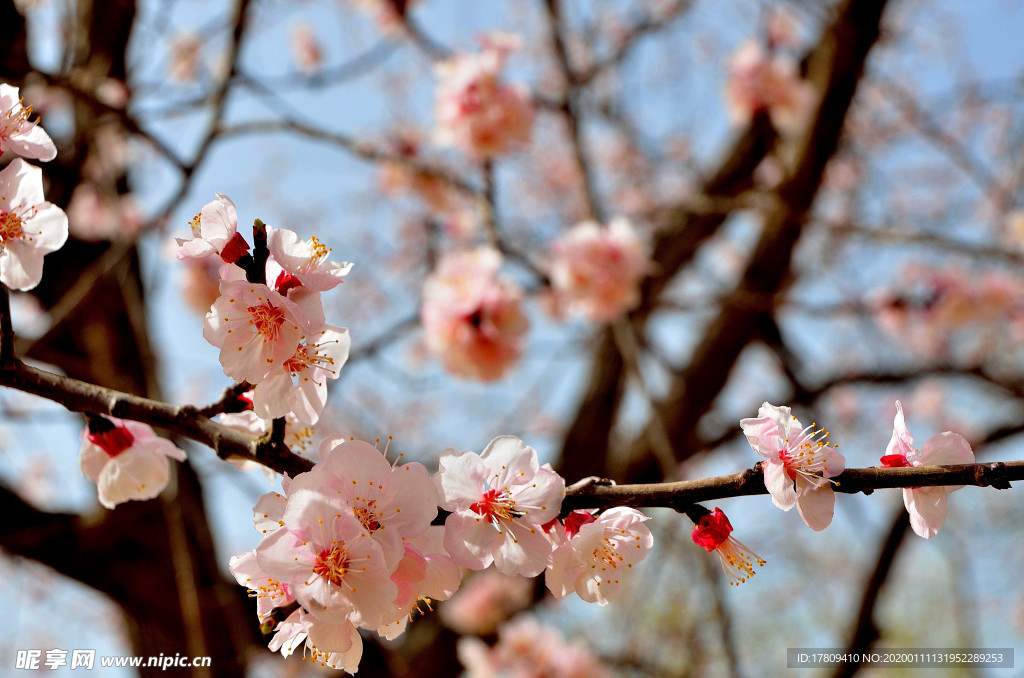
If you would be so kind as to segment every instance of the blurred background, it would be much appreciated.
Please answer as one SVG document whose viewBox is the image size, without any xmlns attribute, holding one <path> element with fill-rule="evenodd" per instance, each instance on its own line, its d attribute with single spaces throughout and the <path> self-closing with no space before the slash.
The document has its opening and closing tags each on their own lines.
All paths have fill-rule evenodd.
<svg viewBox="0 0 1024 678">
<path fill-rule="evenodd" d="M 172 237 L 186 237 L 190 219 L 220 191 L 236 202 L 242 234 L 254 218 L 320 239 L 354 270 L 324 301 L 328 322 L 348 327 L 354 344 L 305 455 L 313 459 L 322 437 L 393 438 L 392 448 L 432 468 L 445 448 L 480 451 L 495 434 L 519 435 L 570 482 L 595 474 L 626 484 L 739 472 L 758 461 L 738 428 L 766 400 L 829 428 L 851 468 L 877 465 L 890 436 L 898 398 L 918 444 L 947 429 L 968 437 L 979 461 L 1024 459 L 1024 44 L 1024 3 L 1013 1 L 534 0 L 530 2 L 451 0 L 20 0 L 0 3 L 0 80 L 19 87 L 60 150 L 44 167 L 47 197 L 69 214 L 72 241 L 46 259 L 44 282 L 31 293 L 11 296 L 18 354 L 70 376 L 175 403 L 209 404 L 231 385 L 202 334 L 203 316 L 216 296 L 216 271 L 175 259 Z M 762 496 L 722 500 L 739 539 L 769 562 L 741 587 L 729 587 L 714 558 L 690 542 L 691 522 L 670 510 L 650 510 L 656 546 L 619 601 L 605 608 L 546 596 L 543 583 L 498 581 L 478 574 L 393 643 L 367 636 L 359 676 L 654 676 L 779 676 L 789 647 L 1021 647 L 1024 500 L 1015 492 L 970 487 L 950 496 L 948 521 L 937 537 L 924 541 L 909 531 L 899 491 L 839 497 L 832 527 L 818 534 Z M 195 444 L 164 497 L 103 510 L 77 464 L 83 420 L 55 404 L 7 390 L 0 394 L 0 502 L 8 518 L 0 529 L 5 597 L 0 673 L 12 673 L 18 649 L 96 649 L 99 654 L 212 656 L 211 676 L 318 675 L 318 666 L 268 652 L 252 604 L 226 571 L 229 557 L 257 545 L 250 514 L 257 497 L 275 487 L 261 472 L 241 472 Z M 484 381 L 450 373 L 419 323 L 424 281 L 447 255 L 487 244 L 503 252 L 502 276 L 521 288 L 529 329 L 499 377 Z M 628 218 L 652 259 L 631 303 L 608 319 L 572 312 L 551 283 L 558 242 L 579 222 Z M 529 112 L 528 133 L 497 152 L 481 152 L 444 133 L 438 102 L 447 62 L 488 51 L 500 54 L 500 80 Z M 864 675 L 904 675 L 898 669 L 862 669 Z M 541 647 L 572 662 L 530 656 Z M 532 659 L 526 673 L 507 646 Z"/>
</svg>

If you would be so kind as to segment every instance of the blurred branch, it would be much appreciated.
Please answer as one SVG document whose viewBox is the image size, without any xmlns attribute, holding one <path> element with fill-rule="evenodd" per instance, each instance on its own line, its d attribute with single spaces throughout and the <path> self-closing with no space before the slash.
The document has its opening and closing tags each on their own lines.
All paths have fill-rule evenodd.
<svg viewBox="0 0 1024 678">
<path fill-rule="evenodd" d="M 617 47 L 610 55 L 594 62 L 574 75 L 574 83 L 581 86 L 585 85 L 608 69 L 622 63 L 633 51 L 643 38 L 666 28 L 677 18 L 694 6 L 693 0 L 682 0 L 655 15 L 642 16 L 634 23 L 619 40 Z"/>
<path fill-rule="evenodd" d="M 905 88 L 890 79 L 879 77 L 874 84 L 880 88 L 886 100 L 892 100 L 899 106 L 908 122 L 929 142 L 950 157 L 954 164 L 978 185 L 982 191 L 986 191 L 997 183 L 989 167 L 977 159 L 964 144 L 942 128 Z"/>
<path fill-rule="evenodd" d="M 545 0 L 549 28 L 553 50 L 565 84 L 565 90 L 559 107 L 567 125 L 574 161 L 583 185 L 585 201 L 588 217 L 603 222 L 604 218 L 597 196 L 596 179 L 587 157 L 582 137 L 579 82 L 568 52 L 566 36 L 560 9 L 560 0 Z"/>
<path fill-rule="evenodd" d="M 789 175 L 777 189 L 775 205 L 765 213 L 763 231 L 745 272 L 732 294 L 738 301 L 753 295 L 771 295 L 783 289 L 791 280 L 790 265 L 794 249 L 822 180 L 826 165 L 837 149 L 846 116 L 857 88 L 868 54 L 878 38 L 886 0 L 848 0 L 837 10 L 836 19 L 807 60 L 809 81 L 821 92 L 821 100 L 815 117 L 804 137 L 792 141 L 794 158 Z M 711 320 L 686 369 L 674 381 L 661 407 L 664 413 L 672 413 L 670 434 L 680 461 L 701 449 L 696 431 L 699 421 L 710 409 L 725 385 L 740 354 L 758 334 L 765 312 L 748 311 L 727 301 L 716 317 Z M 630 478 L 651 478 L 656 473 L 646 435 L 641 433 L 630 450 L 634 463 Z M 654 298 L 645 296 L 648 304 Z"/>
<path fill-rule="evenodd" d="M 883 242 L 922 245 L 966 257 L 1001 261 L 1015 265 L 1024 265 L 1024 255 L 1007 247 L 985 247 L 969 242 L 953 240 L 934 234 L 901 230 L 892 225 L 884 224 L 877 227 L 869 227 L 849 222 L 824 221 L 830 233 L 838 237 L 850 236 Z"/>
<path fill-rule="evenodd" d="M 850 641 L 847 647 L 847 652 L 860 654 L 868 651 L 880 635 L 874 620 L 874 610 L 896 558 L 897 553 L 904 542 L 910 525 L 907 512 L 901 509 L 893 519 L 891 527 L 876 559 L 876 566 L 864 585 L 862 598 Z M 850 678 L 859 671 L 861 664 L 853 662 L 840 662 L 836 671 L 832 674 L 834 678 Z"/>
<path fill-rule="evenodd" d="M 424 176 L 434 179 L 479 201 L 484 199 L 483 192 L 457 177 L 442 170 L 416 162 L 408 157 L 386 151 L 369 143 L 360 141 L 346 135 L 321 129 L 292 120 L 272 120 L 241 123 L 219 127 L 215 135 L 220 138 L 251 134 L 261 134 L 269 132 L 292 132 L 319 141 L 330 143 L 340 147 L 356 156 L 368 161 L 395 163 Z"/>
<path fill-rule="evenodd" d="M 125 130 L 143 139 L 180 171 L 185 171 L 187 166 L 185 161 L 167 144 L 142 127 L 136 118 L 124 108 L 113 106 L 97 99 L 95 95 L 79 86 L 73 79 L 62 75 L 35 70 L 24 77 L 37 76 L 46 81 L 48 85 L 61 88 L 70 94 L 75 99 L 91 108 L 96 116 L 105 115 L 115 117 Z"/>
<path fill-rule="evenodd" d="M 247 27 L 247 11 L 251 0 L 237 0 L 232 15 L 228 18 L 233 28 L 227 58 L 228 69 L 218 87 L 214 91 L 209 103 L 211 110 L 208 124 L 199 144 L 190 162 L 181 167 L 183 179 L 178 189 L 157 213 L 157 217 L 152 221 L 159 223 L 166 219 L 188 193 L 192 178 L 205 160 L 217 136 L 225 110 L 229 91 L 238 72 L 242 41 Z"/>
<path fill-rule="evenodd" d="M 240 71 L 236 77 L 236 83 L 244 85 L 258 84 L 262 87 L 270 87 L 278 91 L 301 88 L 308 89 L 318 89 L 339 84 L 364 75 L 385 62 L 399 48 L 399 43 L 384 39 L 362 53 L 341 64 L 310 73 L 296 72 L 277 77 L 253 76 Z"/>
<path fill-rule="evenodd" d="M 453 51 L 434 40 L 427 34 L 417 22 L 407 17 L 405 21 L 405 26 L 409 36 L 414 44 L 418 47 L 434 61 L 439 61 L 449 58 L 453 55 Z"/>
</svg>

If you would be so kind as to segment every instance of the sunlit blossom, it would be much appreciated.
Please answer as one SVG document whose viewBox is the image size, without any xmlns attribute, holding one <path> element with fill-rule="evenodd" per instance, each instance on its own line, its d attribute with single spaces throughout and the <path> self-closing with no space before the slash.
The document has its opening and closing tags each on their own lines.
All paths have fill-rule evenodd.
<svg viewBox="0 0 1024 678">
<path fill-rule="evenodd" d="M 830 434 L 815 423 L 805 427 L 793 416 L 789 407 L 777 407 L 766 402 L 760 407 L 757 418 L 749 418 L 741 420 L 741 428 L 755 452 L 765 458 L 763 469 L 765 484 L 775 505 L 786 511 L 796 506 L 800 515 L 808 526 L 815 530 L 822 530 L 830 524 L 833 517 L 835 498 L 830 479 L 842 473 L 845 467 L 845 459 L 828 439 Z"/>
<path fill-rule="evenodd" d="M 28 159 L 37 159 L 45 162 L 56 158 L 57 150 L 49 135 L 37 123 L 30 120 L 33 110 L 31 106 L 25 105 L 19 94 L 19 88 L 0 82 L 0 153 L 10 151 Z"/>
<path fill-rule="evenodd" d="M 552 548 L 542 526 L 558 514 L 565 491 L 565 481 L 547 465 L 539 466 L 535 450 L 514 436 L 501 436 L 491 441 L 480 455 L 470 451 L 458 454 L 450 450 L 440 457 L 438 473 L 434 477 L 441 500 L 440 505 L 451 513 L 447 519 L 444 543 L 448 552 L 459 565 L 472 569 L 483 569 L 493 563 L 499 572 L 512 575 L 535 576 L 546 567 Z"/>
<path fill-rule="evenodd" d="M 576 518 L 564 526 L 565 538 L 559 538 L 557 525 L 554 532 L 557 544 L 545 574 L 546 584 L 557 600 L 574 591 L 584 600 L 604 605 L 618 597 L 626 580 L 634 570 L 634 566 L 645 558 L 653 545 L 653 537 L 644 522 L 649 518 L 635 508 L 617 507 L 603 512 L 593 520 L 583 517 Z"/>
<path fill-rule="evenodd" d="M 42 278 L 44 256 L 62 247 L 68 238 L 68 218 L 62 210 L 44 199 L 41 170 L 18 157 L 0 172 L 0 282 L 11 288 L 25 291 L 35 288 Z"/>
</svg>

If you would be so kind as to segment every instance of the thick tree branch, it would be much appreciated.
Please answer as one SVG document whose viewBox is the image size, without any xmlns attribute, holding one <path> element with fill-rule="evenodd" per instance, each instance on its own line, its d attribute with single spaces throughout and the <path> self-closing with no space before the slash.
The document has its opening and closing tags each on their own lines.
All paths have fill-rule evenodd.
<svg viewBox="0 0 1024 678">
<path fill-rule="evenodd" d="M 139 421 L 164 429 L 173 435 L 194 440 L 210 447 L 223 459 L 235 458 L 252 459 L 276 471 L 293 476 L 312 468 L 312 462 L 293 454 L 281 445 L 274 444 L 269 437 L 256 438 L 213 421 L 195 407 L 172 405 L 59 375 L 15 361 L 0 370 L 0 384 L 54 401 L 75 412 L 99 414 Z"/>
</svg>

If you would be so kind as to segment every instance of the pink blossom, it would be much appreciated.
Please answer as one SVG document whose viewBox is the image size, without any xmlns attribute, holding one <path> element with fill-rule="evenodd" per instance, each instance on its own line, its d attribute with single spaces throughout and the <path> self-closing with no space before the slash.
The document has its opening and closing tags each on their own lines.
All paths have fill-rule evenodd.
<svg viewBox="0 0 1024 678">
<path fill-rule="evenodd" d="M 255 413 L 265 419 L 272 419 L 292 413 L 300 423 L 311 425 L 316 424 L 326 403 L 328 379 L 336 379 L 348 357 L 351 342 L 347 329 L 326 325 L 322 330 L 300 342 L 293 355 L 282 362 L 254 387 L 253 404 Z"/>
<path fill-rule="evenodd" d="M 822 530 L 830 524 L 833 516 L 835 499 L 830 479 L 844 471 L 845 459 L 828 440 L 829 433 L 813 424 L 806 428 L 792 415 L 789 407 L 777 407 L 766 402 L 759 408 L 758 417 L 744 419 L 740 422 L 744 433 L 755 452 L 765 458 L 763 469 L 765 484 L 776 506 L 786 511 L 796 506 L 804 522 L 814 530 Z"/>
<path fill-rule="evenodd" d="M 611 322 L 626 311 L 636 306 L 640 299 L 639 283 L 652 267 L 647 248 L 637 235 L 629 221 L 623 218 L 614 219 L 606 229 L 591 221 L 579 223 L 552 245 L 554 259 L 551 269 L 552 285 L 569 309 L 594 321 Z"/>
<path fill-rule="evenodd" d="M 446 521 L 445 547 L 457 564 L 472 569 L 484 569 L 493 562 L 498 572 L 533 577 L 546 568 L 552 547 L 541 526 L 558 515 L 566 483 L 549 465 L 539 466 L 535 450 L 514 436 L 501 436 L 491 441 L 480 455 L 470 452 L 458 454 L 448 450 L 439 460 L 439 471 L 434 477 L 444 509 L 452 511 Z"/>
<path fill-rule="evenodd" d="M 26 158 L 47 161 L 53 160 L 57 153 L 56 147 L 47 133 L 35 122 L 29 120 L 33 111 L 32 107 L 24 105 L 24 101 L 19 96 L 19 89 L 5 83 L 0 83 L 0 153 L 10 151 Z"/>
<path fill-rule="evenodd" d="M 295 481 L 320 483 L 349 507 L 347 512 L 358 520 L 368 534 L 380 544 L 386 567 L 392 571 L 405 554 L 404 538 L 412 538 L 425 532 L 437 514 L 438 496 L 427 470 L 421 463 L 409 462 L 393 467 L 376 447 L 364 441 L 355 440 L 338 444 L 322 455 L 322 459 L 312 473 L 297 477 Z"/>
<path fill-rule="evenodd" d="M 470 578 L 454 597 L 440 608 L 441 619 L 448 627 L 460 634 L 488 635 L 494 632 L 498 626 L 515 613 L 525 609 L 530 605 L 533 595 L 533 580 L 528 578 L 505 575 L 489 568 Z"/>
<path fill-rule="evenodd" d="M 237 217 L 235 205 L 226 195 L 216 193 L 217 199 L 206 204 L 190 223 L 192 240 L 176 238 L 179 249 L 177 255 L 178 259 L 207 257 L 214 254 L 219 255 L 226 263 L 233 264 L 248 252 L 250 246 L 237 231 Z"/>
<path fill-rule="evenodd" d="M 294 356 L 302 334 L 300 329 L 301 313 L 296 305 L 264 285 L 238 281 L 221 281 L 221 294 L 206 317 L 203 335 L 210 343 L 221 349 L 220 360 L 226 375 L 237 381 L 258 384 Z"/>
<path fill-rule="evenodd" d="M 938 434 L 927 440 L 920 451 L 913 447 L 913 440 L 906 426 L 901 403 L 896 401 L 897 412 L 894 421 L 894 431 L 881 462 L 884 467 L 908 467 L 942 465 L 970 464 L 976 462 L 972 447 L 963 436 L 949 431 Z M 947 497 L 948 493 L 961 489 L 963 485 L 903 488 L 904 502 L 909 514 L 912 528 L 920 537 L 929 538 L 935 536 L 945 522 Z"/>
<path fill-rule="evenodd" d="M 545 575 L 546 584 L 557 600 L 574 591 L 585 601 L 605 605 L 619 596 L 623 582 L 635 565 L 644 559 L 653 545 L 653 536 L 643 523 L 649 518 L 633 508 L 617 507 L 605 511 L 592 521 L 577 520 L 571 522 L 572 530 L 565 530 L 565 537 L 555 532 L 557 546 L 554 551 Z"/>
<path fill-rule="evenodd" d="M 261 495 L 253 509 L 253 521 L 254 527 L 260 534 L 267 535 L 272 533 L 285 526 L 283 519 L 288 500 L 285 495 L 275 492 L 271 492 Z"/>
<path fill-rule="evenodd" d="M 327 291 L 341 284 L 343 277 L 349 273 L 353 265 L 349 262 L 336 262 L 326 259 L 332 250 L 325 246 L 314 236 L 308 241 L 301 240 L 296 233 L 287 229 L 275 228 L 270 227 L 268 231 L 268 246 L 275 260 L 284 271 L 284 276 L 279 276 L 276 285 L 280 292 L 284 284 L 283 294 L 296 285 L 301 285 L 315 292 Z M 285 286 L 287 276 L 293 276 L 296 280 Z"/>
<path fill-rule="evenodd" d="M 719 555 L 724 572 L 730 580 L 730 585 L 738 585 L 757 574 L 752 565 L 756 562 L 758 566 L 763 566 L 766 562 L 737 540 L 730 536 L 733 528 L 726 515 L 717 506 L 713 512 L 707 513 L 700 518 L 691 535 L 694 542 L 709 552 L 714 551 Z"/>
<path fill-rule="evenodd" d="M 733 123 L 746 126 L 757 112 L 766 110 L 779 133 L 790 135 L 797 133 L 805 125 L 817 95 L 809 83 L 800 78 L 795 63 L 779 55 L 769 56 L 756 42 L 747 41 L 737 49 L 730 62 L 730 73 L 725 90 L 726 101 Z"/>
<path fill-rule="evenodd" d="M 291 32 L 291 52 L 294 63 L 300 70 L 306 73 L 313 73 L 320 69 L 324 59 L 323 49 L 312 26 L 304 22 L 293 26 Z"/>
<path fill-rule="evenodd" d="M 143 225 L 143 220 L 132 194 L 120 194 L 105 190 L 90 182 L 83 182 L 76 186 L 69 201 L 67 213 L 71 235 L 79 239 L 94 242 L 103 240 L 132 239 L 137 236 Z"/>
<path fill-rule="evenodd" d="M 458 376 L 489 380 L 498 379 L 510 369 L 521 353 L 523 336 L 528 328 L 528 321 L 521 307 L 522 291 L 515 283 L 499 278 L 498 273 L 501 266 L 501 255 L 494 249 L 484 247 L 474 250 L 445 255 L 424 284 L 424 296 L 421 314 L 428 348 L 441 359 L 449 372 Z"/>
<path fill-rule="evenodd" d="M 44 255 L 59 249 L 65 243 L 68 235 L 68 220 L 64 212 L 44 199 L 41 170 L 18 157 L 0 172 L 0 262 L 0 282 L 11 288 L 24 291 L 32 289 L 41 281 Z"/>
<path fill-rule="evenodd" d="M 398 591 L 391 579 L 380 547 L 341 499 L 305 488 L 290 491 L 282 518 L 284 525 L 268 534 L 256 548 L 258 563 L 267 575 L 288 585 L 289 591 L 303 607 L 318 618 L 331 624 L 341 624 L 347 621 L 369 628 L 376 628 L 393 616 L 393 604 Z"/>
<path fill-rule="evenodd" d="M 88 427 L 83 431 L 80 464 L 83 474 L 97 484 L 100 503 L 109 509 L 129 500 L 146 500 L 157 496 L 166 487 L 169 477 L 168 457 L 181 461 L 186 459 L 185 453 L 168 440 L 158 437 L 148 425 L 114 418 L 97 416 L 90 419 Z"/>
<path fill-rule="evenodd" d="M 530 142 L 534 113 L 531 96 L 525 87 L 508 85 L 499 81 L 507 50 L 502 42 L 502 49 L 486 48 L 481 53 L 458 55 L 436 67 L 439 82 L 436 101 L 437 137 L 439 144 L 454 146 L 473 157 L 490 158 L 506 153 L 515 147 Z"/>
</svg>

